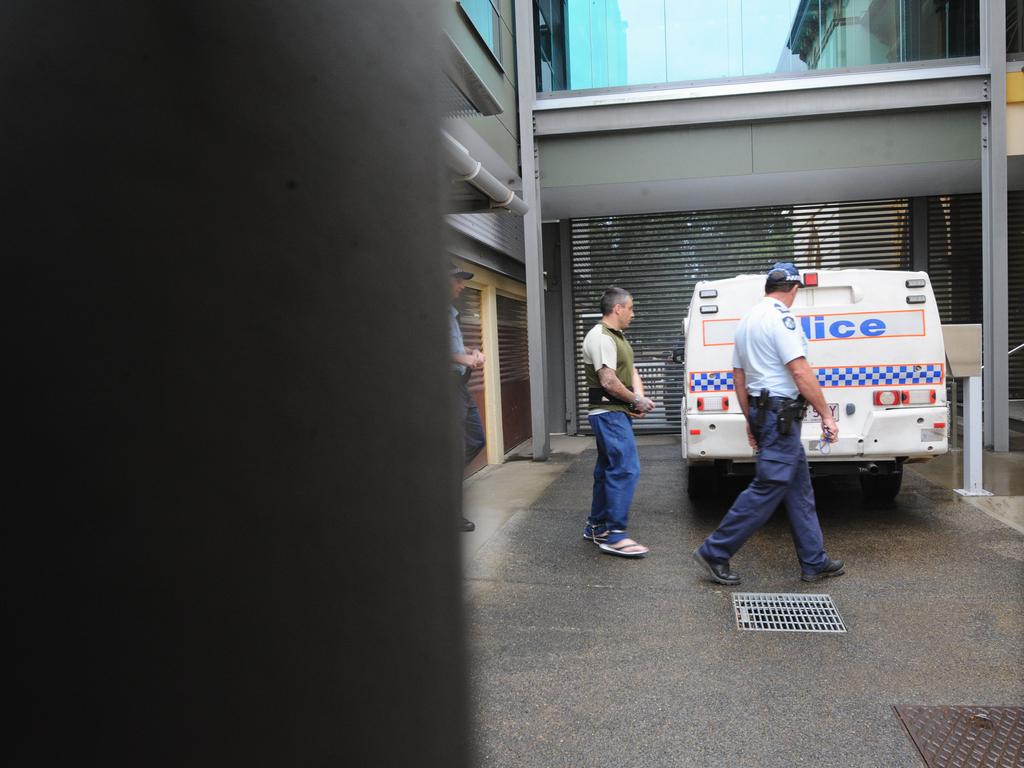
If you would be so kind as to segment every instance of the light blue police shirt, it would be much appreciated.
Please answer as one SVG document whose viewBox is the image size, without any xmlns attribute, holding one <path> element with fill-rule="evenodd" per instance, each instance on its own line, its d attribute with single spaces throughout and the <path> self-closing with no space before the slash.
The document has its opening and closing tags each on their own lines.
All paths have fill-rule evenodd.
<svg viewBox="0 0 1024 768">
<path fill-rule="evenodd" d="M 458 319 L 459 313 L 457 309 L 453 306 L 449 306 L 450 311 L 449 320 L 449 334 L 450 338 L 449 343 L 451 354 L 465 354 L 465 348 L 462 334 Z M 452 370 L 460 374 L 464 374 L 466 370 L 466 366 L 451 361 Z"/>
<path fill-rule="evenodd" d="M 794 359 L 807 356 L 808 343 L 798 320 L 783 303 L 776 299 L 765 297 L 741 321 L 736 331 L 732 365 L 745 371 L 747 391 L 758 393 L 763 389 L 768 389 L 771 396 L 793 398 L 798 395 L 798 390 L 786 364 Z"/>
</svg>

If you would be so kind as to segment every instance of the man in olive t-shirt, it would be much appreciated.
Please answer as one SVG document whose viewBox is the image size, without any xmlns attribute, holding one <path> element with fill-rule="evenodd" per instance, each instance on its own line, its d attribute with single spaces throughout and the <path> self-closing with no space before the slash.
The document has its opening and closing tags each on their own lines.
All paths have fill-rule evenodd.
<svg viewBox="0 0 1024 768">
<path fill-rule="evenodd" d="M 644 557 L 649 550 L 627 536 L 629 509 L 639 476 L 640 466 L 631 419 L 640 418 L 655 409 L 655 403 L 644 395 L 642 381 L 634 366 L 633 352 L 623 333 L 634 317 L 633 298 L 622 288 L 612 287 L 606 290 L 601 300 L 602 319 L 585 337 L 582 347 L 590 404 L 588 419 L 596 438 L 598 457 L 595 465 L 592 507 L 584 529 L 584 537 L 595 542 L 603 552 L 624 557 Z"/>
</svg>

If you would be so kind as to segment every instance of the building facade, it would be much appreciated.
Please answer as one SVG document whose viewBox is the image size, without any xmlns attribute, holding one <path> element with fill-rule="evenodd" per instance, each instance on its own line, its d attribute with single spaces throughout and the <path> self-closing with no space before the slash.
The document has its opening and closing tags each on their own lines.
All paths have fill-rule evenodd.
<svg viewBox="0 0 1024 768">
<path fill-rule="evenodd" d="M 521 151 L 524 202 L 536 216 L 537 238 L 527 219 L 524 244 L 526 292 L 545 296 L 538 317 L 530 316 L 531 370 L 547 372 L 542 402 L 533 402 L 533 434 L 585 429 L 578 341 L 594 319 L 597 295 L 612 281 L 632 290 L 639 309 L 630 336 L 661 409 L 661 419 L 644 420 L 643 429 L 675 430 L 682 391 L 681 322 L 695 281 L 757 270 L 783 255 L 805 266 L 922 269 L 930 274 L 946 322 L 983 322 L 985 347 L 985 443 L 1000 451 L 1009 448 L 1009 401 L 1024 398 L 1024 353 L 1008 354 L 1024 342 L 1024 55 L 1021 0 L 730 0 L 718 4 L 682 0 L 535 0 L 516 4 L 520 69 Z"/>
<path fill-rule="evenodd" d="M 474 274 L 459 302 L 461 324 L 467 345 L 481 348 L 487 359 L 484 369 L 473 373 L 469 385 L 484 422 L 487 445 L 467 471 L 472 473 L 486 463 L 496 463 L 530 436 L 530 370 L 528 366 L 524 240 L 524 215 L 527 210 L 521 196 L 518 95 L 517 91 L 515 27 L 512 0 L 442 0 L 440 52 L 443 72 L 440 85 L 443 116 L 441 139 L 446 161 L 447 211 L 444 224 L 447 259 Z"/>
</svg>

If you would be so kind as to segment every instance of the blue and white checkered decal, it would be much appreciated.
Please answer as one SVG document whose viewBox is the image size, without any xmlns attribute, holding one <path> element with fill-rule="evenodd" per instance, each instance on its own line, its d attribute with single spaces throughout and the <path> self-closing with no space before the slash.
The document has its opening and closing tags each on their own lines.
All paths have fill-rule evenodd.
<svg viewBox="0 0 1024 768">
<path fill-rule="evenodd" d="M 943 364 L 904 364 L 903 365 L 836 367 L 823 367 L 815 369 L 819 384 L 823 387 L 850 387 L 939 384 L 943 382 Z"/>
<path fill-rule="evenodd" d="M 690 388 L 691 392 L 708 392 L 733 391 L 733 373 L 730 371 L 716 371 L 714 372 L 695 372 L 690 374 Z"/>
<path fill-rule="evenodd" d="M 827 367 L 814 368 L 819 384 L 823 387 L 851 387 L 942 384 L 944 380 L 944 366 L 940 364 L 903 364 L 899 365 L 873 366 Z M 723 392 L 734 391 L 732 371 L 690 372 L 690 392 Z"/>
</svg>

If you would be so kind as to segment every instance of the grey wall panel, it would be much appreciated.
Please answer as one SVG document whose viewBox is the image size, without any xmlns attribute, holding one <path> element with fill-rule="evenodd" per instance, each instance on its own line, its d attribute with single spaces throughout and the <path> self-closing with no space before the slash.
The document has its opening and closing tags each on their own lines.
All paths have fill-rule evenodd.
<svg viewBox="0 0 1024 768">
<path fill-rule="evenodd" d="M 752 172 L 750 126 L 741 125 L 660 130 L 621 134 L 602 134 L 552 138 L 539 141 L 542 188 L 625 182 L 738 175 Z"/>
<path fill-rule="evenodd" d="M 906 165 L 976 161 L 980 158 L 977 108 L 959 108 L 883 114 L 861 114 L 709 127 L 688 127 L 539 138 L 542 188 L 550 188 L 723 177 L 893 165 Z"/>
<path fill-rule="evenodd" d="M 851 115 L 760 124 L 753 126 L 754 173 L 792 172 L 808 170 L 971 160 L 980 158 L 980 147 L 977 108 L 963 108 L 955 110 L 931 111 L 877 115 Z"/>
</svg>

